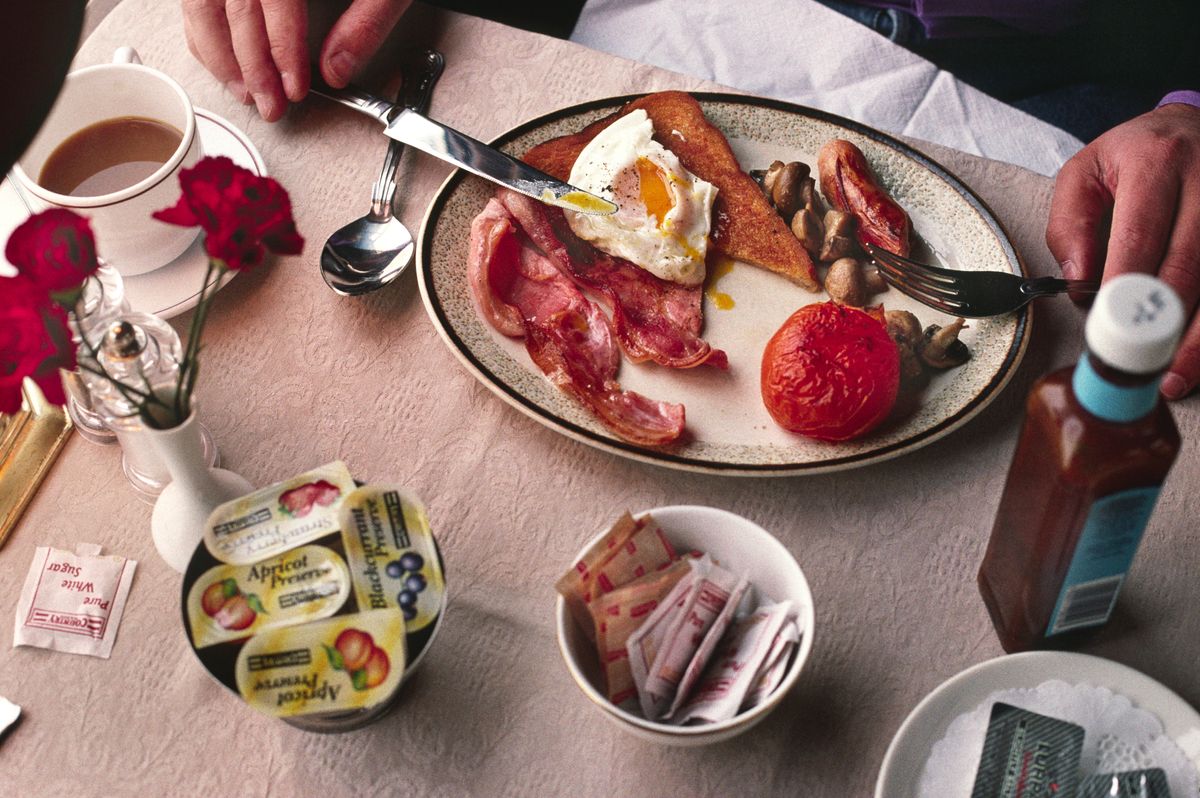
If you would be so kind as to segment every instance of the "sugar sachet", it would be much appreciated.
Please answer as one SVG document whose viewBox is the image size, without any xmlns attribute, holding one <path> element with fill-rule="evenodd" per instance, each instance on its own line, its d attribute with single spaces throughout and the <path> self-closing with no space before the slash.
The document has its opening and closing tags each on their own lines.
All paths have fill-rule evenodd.
<svg viewBox="0 0 1200 798">
<path fill-rule="evenodd" d="M 794 616 L 795 608 L 791 600 L 761 606 L 749 615 L 735 622 L 723 639 L 695 687 L 671 722 L 679 726 L 695 722 L 715 722 L 734 717 L 750 691 L 762 666 L 774 647 L 775 642 L 785 624 Z"/>
<path fill-rule="evenodd" d="M 644 715 L 649 719 L 658 720 L 669 714 L 680 685 L 707 633 L 721 614 L 735 591 L 745 592 L 744 580 L 714 564 L 706 556 L 700 560 L 692 560 L 693 572 L 680 581 L 673 592 L 629 639 L 626 644 L 632 672 Z"/>
<path fill-rule="evenodd" d="M 556 584 L 556 588 L 562 596 L 580 628 L 592 639 L 593 630 L 589 605 L 597 598 L 629 582 L 660 569 L 677 559 L 675 551 L 657 523 L 648 515 L 636 520 L 627 512 L 606 533 L 597 540 Z"/>
<path fill-rule="evenodd" d="M 25 645 L 106 658 L 110 656 L 137 563 L 124 557 L 100 554 L 101 547 L 93 544 L 80 544 L 74 553 L 51 547 L 37 547 L 18 603 L 15 619 L 14 646 Z"/>
<path fill-rule="evenodd" d="M 668 566 L 627 583 L 595 599 L 591 604 L 597 648 L 604 674 L 607 694 L 610 701 L 617 705 L 637 696 L 636 686 L 631 673 L 626 645 L 627 640 L 690 569 L 688 560 L 679 560 Z"/>
</svg>

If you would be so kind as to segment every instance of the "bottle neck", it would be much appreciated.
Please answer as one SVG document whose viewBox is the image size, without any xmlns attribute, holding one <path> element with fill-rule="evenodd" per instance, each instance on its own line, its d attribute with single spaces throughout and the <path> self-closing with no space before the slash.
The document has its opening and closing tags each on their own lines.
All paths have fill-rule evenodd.
<svg viewBox="0 0 1200 798">
<path fill-rule="evenodd" d="M 1146 374 L 1135 374 L 1115 369 L 1086 351 L 1081 357 L 1072 377 L 1073 393 L 1082 407 L 1091 414 L 1107 421 L 1118 423 L 1130 423 L 1143 418 L 1153 411 L 1159 400 L 1158 395 L 1162 372 Z"/>
</svg>

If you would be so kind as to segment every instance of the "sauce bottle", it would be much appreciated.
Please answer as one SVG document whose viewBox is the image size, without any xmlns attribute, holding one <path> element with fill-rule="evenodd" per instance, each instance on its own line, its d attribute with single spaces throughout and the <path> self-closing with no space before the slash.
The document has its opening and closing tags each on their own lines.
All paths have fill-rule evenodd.
<svg viewBox="0 0 1200 798">
<path fill-rule="evenodd" d="M 1180 435 L 1158 389 L 1162 373 L 1171 362 L 1184 325 L 1184 308 L 1174 292 L 1157 278 L 1139 273 L 1117 277 L 1102 286 L 1085 326 L 1087 349 L 1077 364 L 1047 375 L 1034 386 L 1027 401 L 1025 420 L 978 577 L 978 585 L 1004 649 L 1009 652 L 1067 644 L 1061 635 L 1107 623 L 1162 485 L 1180 448 Z"/>
</svg>

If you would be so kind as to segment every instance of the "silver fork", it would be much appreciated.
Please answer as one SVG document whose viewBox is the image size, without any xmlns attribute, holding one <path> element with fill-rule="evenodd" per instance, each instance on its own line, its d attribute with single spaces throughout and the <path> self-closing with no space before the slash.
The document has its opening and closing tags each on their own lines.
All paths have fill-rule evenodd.
<svg viewBox="0 0 1200 798">
<path fill-rule="evenodd" d="M 996 271 L 958 271 L 922 264 L 869 244 L 864 246 L 884 279 L 899 291 L 928 306 L 955 316 L 977 318 L 999 315 L 1017 310 L 1036 298 L 1067 292 L 1094 293 L 1099 290 L 1099 280 L 1070 280 L 1048 277 L 1027 279 L 1011 273 Z"/>
</svg>

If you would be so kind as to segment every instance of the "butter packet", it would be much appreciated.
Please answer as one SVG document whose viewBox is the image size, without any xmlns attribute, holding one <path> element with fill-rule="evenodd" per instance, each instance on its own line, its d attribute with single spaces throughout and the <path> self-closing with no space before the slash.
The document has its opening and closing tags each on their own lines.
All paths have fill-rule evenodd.
<svg viewBox="0 0 1200 798">
<path fill-rule="evenodd" d="M 1165 772 L 1158 768 L 1143 770 L 1124 771 L 1118 773 L 1094 775 L 1084 780 L 1077 798 L 1171 798 Z"/>
<path fill-rule="evenodd" d="M 205 546 L 214 558 L 232 565 L 244 565 L 268 558 L 336 531 L 339 505 L 342 499 L 355 489 L 355 483 L 345 463 L 337 461 L 218 506 L 209 517 L 204 533 Z"/>
<path fill-rule="evenodd" d="M 13 646 L 25 645 L 106 658 L 110 657 L 133 577 L 138 562 L 119 556 L 100 556 L 101 546 L 81 543 L 74 553 L 50 547 L 37 548 L 17 606 Z"/>
<path fill-rule="evenodd" d="M 395 608 L 402 613 L 408 633 L 416 632 L 430 625 L 441 611 L 445 590 L 445 584 L 425 506 L 415 494 L 400 487 L 369 485 L 352 491 L 342 502 L 339 521 L 344 545 L 359 609 Z"/>
<path fill-rule="evenodd" d="M 257 710 L 277 717 L 336 712 L 371 707 L 386 701 L 398 687 L 406 665 L 406 638 L 403 618 L 397 610 L 385 609 L 339 616 L 306 624 L 263 631 L 251 638 L 239 652 L 236 664 L 236 685 L 243 699 Z"/>
<path fill-rule="evenodd" d="M 1080 781 L 1079 766 L 1085 730 L 1078 725 L 1032 712 L 997 701 L 992 710 L 971 798 L 1017 798 L 1021 796 L 1074 796 Z"/>
<path fill-rule="evenodd" d="M 345 604 L 350 592 L 350 577 L 346 562 L 333 550 L 319 545 L 304 545 L 271 558 L 248 565 L 219 565 L 209 569 L 191 586 L 185 603 L 194 647 L 198 649 L 224 642 L 241 639 L 266 629 L 298 624 L 331 616 Z"/>
</svg>

